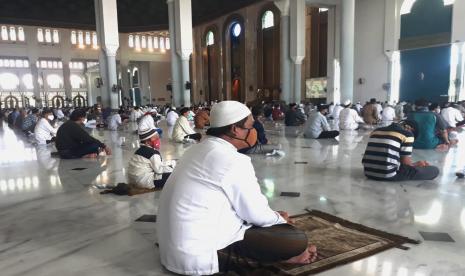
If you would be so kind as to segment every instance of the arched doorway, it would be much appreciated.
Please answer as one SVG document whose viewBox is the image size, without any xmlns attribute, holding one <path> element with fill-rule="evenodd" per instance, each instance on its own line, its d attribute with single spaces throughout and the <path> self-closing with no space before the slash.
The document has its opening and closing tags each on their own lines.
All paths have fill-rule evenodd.
<svg viewBox="0 0 465 276">
<path fill-rule="evenodd" d="M 5 108 L 10 109 L 15 108 L 19 106 L 19 101 L 17 97 L 11 95 L 6 97 L 5 96 L 4 105 L 5 103 Z"/>
<path fill-rule="evenodd" d="M 224 33 L 225 33 L 224 40 L 225 49 L 224 76 L 225 82 L 227 86 L 227 94 L 229 94 L 229 99 L 244 102 L 246 98 L 245 91 L 245 83 L 244 79 L 245 73 L 245 34 L 244 21 L 242 17 L 238 15 L 233 15 L 226 21 Z"/>
<path fill-rule="evenodd" d="M 203 49 L 202 58 L 204 82 L 205 100 L 209 102 L 217 100 L 220 100 L 220 96 L 219 92 L 220 90 L 219 79 L 220 79 L 218 67 L 219 67 L 219 50 L 218 33 L 216 27 L 209 27 L 207 31 L 204 36 L 203 45 Z"/>
<path fill-rule="evenodd" d="M 61 96 L 54 96 L 54 98 L 53 96 L 51 100 L 52 104 L 52 107 L 55 108 L 60 108 L 64 107 L 64 102 L 65 104 L 64 98 Z"/>
<path fill-rule="evenodd" d="M 261 12 L 257 22 L 258 30 L 257 34 L 258 52 L 257 56 L 258 74 L 258 87 L 259 91 L 257 100 L 279 100 L 280 76 L 280 38 L 279 33 L 280 29 L 279 24 L 279 12 L 274 5 L 267 5 Z"/>
<path fill-rule="evenodd" d="M 73 98 L 73 106 L 76 107 L 86 107 L 87 105 L 86 100 L 83 96 L 79 95 Z"/>
</svg>

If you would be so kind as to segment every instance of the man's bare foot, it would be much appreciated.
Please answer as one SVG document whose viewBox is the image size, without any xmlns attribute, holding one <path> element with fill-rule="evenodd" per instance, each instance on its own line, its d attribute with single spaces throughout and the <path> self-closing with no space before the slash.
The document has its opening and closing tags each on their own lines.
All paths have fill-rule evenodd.
<svg viewBox="0 0 465 276">
<path fill-rule="evenodd" d="M 314 245 L 310 245 L 304 252 L 297 256 L 291 258 L 286 261 L 285 262 L 285 263 L 294 264 L 308 264 L 313 262 L 316 261 L 317 257 L 317 249 Z"/>
<path fill-rule="evenodd" d="M 95 153 L 91 153 L 93 154 L 88 154 L 83 156 L 82 158 L 97 158 L 98 155 Z"/>
</svg>

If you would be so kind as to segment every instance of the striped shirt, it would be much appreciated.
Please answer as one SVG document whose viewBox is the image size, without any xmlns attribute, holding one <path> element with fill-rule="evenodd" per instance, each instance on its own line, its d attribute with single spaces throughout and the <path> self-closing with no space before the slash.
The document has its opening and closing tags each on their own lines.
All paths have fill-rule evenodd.
<svg viewBox="0 0 465 276">
<path fill-rule="evenodd" d="M 365 174 L 368 178 L 379 180 L 389 179 L 395 176 L 401 164 L 401 157 L 407 157 L 411 155 L 414 138 L 412 133 L 403 129 L 399 124 L 394 123 L 387 127 L 379 128 L 372 132 L 369 138 L 368 143 L 362 162 Z"/>
</svg>

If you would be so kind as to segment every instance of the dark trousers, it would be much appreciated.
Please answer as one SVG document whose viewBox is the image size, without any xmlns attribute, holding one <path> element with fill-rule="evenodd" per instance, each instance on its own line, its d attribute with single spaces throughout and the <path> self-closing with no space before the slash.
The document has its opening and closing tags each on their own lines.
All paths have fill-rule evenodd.
<svg viewBox="0 0 465 276">
<path fill-rule="evenodd" d="M 156 180 L 154 180 L 155 189 L 156 188 L 163 188 L 168 178 L 171 174 L 172 173 L 163 173 L 162 175 L 162 179 Z"/>
<path fill-rule="evenodd" d="M 87 144 L 82 145 L 78 148 L 67 150 L 59 150 L 59 154 L 62 159 L 76 159 L 81 158 L 86 155 L 95 153 L 96 154 L 100 153 L 99 152 L 99 144 L 95 143 L 91 143 Z"/>
<path fill-rule="evenodd" d="M 323 139 L 334 138 L 338 136 L 339 136 L 339 131 L 323 131 L 319 136 L 317 139 Z"/>
<path fill-rule="evenodd" d="M 456 122 L 456 127 L 460 127 L 465 125 L 465 120 L 462 121 L 457 123 Z"/>
<path fill-rule="evenodd" d="M 418 180 L 432 180 L 436 178 L 439 174 L 439 169 L 436 167 L 432 166 L 420 167 L 416 167 L 405 165 L 402 164 L 399 169 L 397 173 L 390 181 L 395 181 Z"/>
<path fill-rule="evenodd" d="M 251 259 L 260 263 L 267 263 L 285 261 L 301 254 L 305 251 L 308 246 L 308 240 L 306 234 L 302 231 L 289 224 L 281 224 L 268 227 L 253 227 L 245 231 L 244 239 L 236 242 L 223 249 L 218 251 L 219 267 L 221 272 L 227 271 L 234 267 L 236 261 L 244 257 Z"/>
<path fill-rule="evenodd" d="M 56 139 L 56 137 L 52 137 L 52 139 L 50 140 L 46 140 L 46 144 L 54 143 Z"/>
<path fill-rule="evenodd" d="M 183 138 L 187 138 L 192 139 L 198 141 L 200 141 L 202 136 L 200 133 L 195 133 L 193 134 L 187 135 Z"/>
</svg>

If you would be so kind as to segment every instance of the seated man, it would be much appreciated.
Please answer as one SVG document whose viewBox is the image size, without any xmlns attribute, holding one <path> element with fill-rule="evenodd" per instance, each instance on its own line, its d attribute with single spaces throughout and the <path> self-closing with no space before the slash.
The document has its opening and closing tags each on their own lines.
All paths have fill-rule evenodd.
<svg viewBox="0 0 465 276">
<path fill-rule="evenodd" d="M 260 119 L 263 113 L 263 110 L 261 106 L 256 106 L 252 108 L 252 113 L 254 121 L 253 126 L 257 133 L 257 142 L 251 147 L 249 147 L 239 150 L 240 153 L 249 154 L 264 154 L 271 153 L 274 151 L 279 150 L 279 145 L 272 145 L 267 142 L 269 142 L 266 136 L 264 127 Z"/>
<path fill-rule="evenodd" d="M 380 119 L 378 111 L 376 99 L 372 98 L 369 103 L 366 104 L 363 108 L 363 118 L 365 123 L 371 125 L 377 124 Z"/>
<path fill-rule="evenodd" d="M 31 134 L 34 130 L 35 126 L 39 119 L 38 113 L 39 115 L 39 111 L 37 108 L 33 108 L 31 111 L 31 112 L 24 120 L 22 124 L 22 129 L 27 135 Z"/>
<path fill-rule="evenodd" d="M 332 131 L 325 116 L 328 115 L 329 105 L 319 105 L 317 109 L 318 111 L 311 114 L 308 119 L 304 127 L 304 137 L 307 138 L 317 139 L 334 138 L 339 135 L 339 131 Z"/>
<path fill-rule="evenodd" d="M 364 123 L 363 119 L 359 116 L 356 110 L 352 108 L 352 105 L 349 99 L 344 104 L 344 109 L 340 112 L 339 119 L 339 126 L 340 130 L 356 130 L 359 128 L 359 124 L 363 124 Z"/>
<path fill-rule="evenodd" d="M 403 121 L 398 124 L 394 123 L 387 127 L 379 128 L 371 133 L 365 153 L 362 161 L 364 168 L 365 175 L 372 180 L 387 181 L 425 180 L 431 180 L 437 177 L 439 173 L 438 167 L 431 166 L 425 161 L 420 161 L 413 163 L 411 158 L 413 142 L 418 135 L 418 124 L 414 121 Z"/>
<path fill-rule="evenodd" d="M 138 188 L 155 189 L 161 189 L 164 185 L 174 167 L 173 162 L 167 162 L 163 163 L 161 155 L 159 151 L 160 147 L 160 140 L 158 134 L 155 129 L 146 129 L 148 130 L 139 131 L 139 138 L 141 142 L 140 147 L 129 161 L 128 170 L 128 176 L 129 184 Z"/>
<path fill-rule="evenodd" d="M 211 126 L 207 132 L 208 138 L 198 145 L 189 149 L 184 155 L 167 182 L 161 194 L 157 220 L 157 232 L 161 262 L 166 269 L 179 274 L 190 275 L 208 275 L 227 270 L 232 257 L 241 258 L 247 257 L 259 262 L 274 262 L 287 261 L 291 263 L 310 263 L 316 259 L 316 248 L 309 245 L 305 233 L 288 224 L 289 218 L 287 212 L 275 212 L 269 206 L 266 198 L 261 192 L 250 157 L 236 151 L 256 144 L 256 135 L 250 110 L 241 103 L 233 101 L 224 101 L 212 106 L 210 120 Z M 219 251 L 227 255 L 225 259 L 219 257 Z"/>
<path fill-rule="evenodd" d="M 188 142 L 192 140 L 200 141 L 201 139 L 201 134 L 194 131 L 190 125 L 188 120 L 187 117 L 188 117 L 190 112 L 189 108 L 184 107 L 180 111 L 180 115 L 175 124 L 173 130 L 172 134 L 172 138 L 174 141 L 179 143 Z"/>
<path fill-rule="evenodd" d="M 70 114 L 70 119 L 66 122 L 58 129 L 56 141 L 56 147 L 61 158 L 65 159 L 88 158 L 96 158 L 100 152 L 104 151 L 107 155 L 111 155 L 111 149 L 107 146 L 87 133 L 83 126 L 84 126 L 87 120 L 86 117 L 86 113 L 84 109 L 76 109 Z"/>
<path fill-rule="evenodd" d="M 428 110 L 428 103 L 424 100 L 419 100 L 415 102 L 416 107 L 416 111 L 408 114 L 408 120 L 415 121 L 418 125 L 418 136 L 413 144 L 413 148 L 424 149 L 447 149 L 450 144 L 447 131 L 447 125 L 445 125 L 443 120 L 438 120 L 436 115 L 432 112 Z"/>
<path fill-rule="evenodd" d="M 448 124 L 451 128 L 456 128 L 465 126 L 465 121 L 463 116 L 459 109 L 458 110 L 459 105 L 455 104 L 448 104 L 450 105 L 446 107 L 442 110 L 441 114 L 443 118 Z"/>
<path fill-rule="evenodd" d="M 179 117 L 178 113 L 176 112 L 176 108 L 174 107 L 170 108 L 169 109 L 166 116 L 167 125 L 170 126 L 174 126 L 176 122 Z"/>
<path fill-rule="evenodd" d="M 112 114 L 108 119 L 108 124 L 107 126 L 109 130 L 116 131 L 118 130 L 118 127 L 122 126 L 123 123 L 121 115 L 124 111 L 119 110 L 118 113 Z"/>
<path fill-rule="evenodd" d="M 55 141 L 55 137 L 57 133 L 57 129 L 52 126 L 51 123 L 54 119 L 54 116 L 51 110 L 46 109 L 42 112 L 42 116 L 39 120 L 35 126 L 34 131 L 35 138 L 38 144 L 42 145 L 49 144 Z"/>
<path fill-rule="evenodd" d="M 146 112 L 140 119 L 138 123 L 138 131 L 150 129 L 155 129 L 161 138 L 163 131 L 162 129 L 157 127 L 155 121 L 153 117 L 152 112 Z"/>
<path fill-rule="evenodd" d="M 306 119 L 304 114 L 297 110 L 297 104 L 293 103 L 292 102 L 289 106 L 289 110 L 285 113 L 285 125 L 288 126 L 299 126 L 306 122 L 305 121 Z"/>
<path fill-rule="evenodd" d="M 207 127 L 209 124 L 209 109 L 201 109 L 195 114 L 194 121 L 195 128 L 200 129 L 204 129 L 206 125 Z"/>
</svg>

